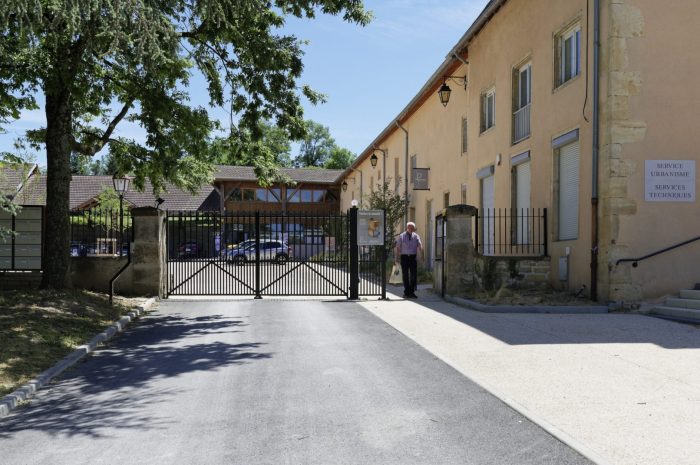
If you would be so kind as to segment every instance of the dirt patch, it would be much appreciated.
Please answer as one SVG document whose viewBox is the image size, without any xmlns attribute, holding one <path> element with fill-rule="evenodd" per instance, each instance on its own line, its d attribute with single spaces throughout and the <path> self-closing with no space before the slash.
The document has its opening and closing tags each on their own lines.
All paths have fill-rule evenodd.
<svg viewBox="0 0 700 465">
<path fill-rule="evenodd" d="M 600 305 L 600 303 L 589 300 L 586 296 L 576 296 L 572 293 L 553 290 L 554 289 L 512 289 L 503 287 L 495 291 L 471 291 L 463 297 L 483 304 L 492 305 L 523 305 L 527 306 L 536 305 L 582 306 L 591 306 Z"/>
<path fill-rule="evenodd" d="M 136 306 L 145 302 L 146 298 L 131 298 L 115 297 L 114 305 L 110 307 L 107 295 L 88 291 L 9 290 L 0 292 L 0 396 L 7 394 L 49 368 L 77 347 L 87 342 L 93 337 Z"/>
</svg>

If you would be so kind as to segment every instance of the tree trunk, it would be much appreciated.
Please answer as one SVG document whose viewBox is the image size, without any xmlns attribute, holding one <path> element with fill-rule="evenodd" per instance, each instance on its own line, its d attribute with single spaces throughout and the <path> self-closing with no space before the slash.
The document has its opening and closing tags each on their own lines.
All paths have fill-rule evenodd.
<svg viewBox="0 0 700 465">
<path fill-rule="evenodd" d="M 52 86 L 45 86 L 47 127 L 46 138 L 47 162 L 45 234 L 42 288 L 63 289 L 70 285 L 69 275 L 70 259 L 70 184 L 71 180 L 70 159 L 72 148 L 72 105 L 70 87 L 60 82 Z M 57 81 L 67 82 L 61 79 Z"/>
</svg>

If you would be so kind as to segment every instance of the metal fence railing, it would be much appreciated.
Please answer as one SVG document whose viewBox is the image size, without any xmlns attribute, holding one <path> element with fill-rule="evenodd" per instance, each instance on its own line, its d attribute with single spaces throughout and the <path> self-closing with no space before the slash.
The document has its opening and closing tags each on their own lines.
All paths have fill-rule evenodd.
<svg viewBox="0 0 700 465">
<path fill-rule="evenodd" d="M 536 257 L 548 255 L 547 240 L 547 208 L 488 208 L 480 209 L 475 222 L 475 237 L 476 251 L 482 255 L 505 256 L 527 256 Z"/>
<path fill-rule="evenodd" d="M 513 143 L 516 143 L 526 138 L 530 135 L 530 112 L 531 104 L 527 104 L 513 113 Z"/>
<path fill-rule="evenodd" d="M 88 210 L 75 210 L 70 212 L 71 239 L 70 246 L 70 255 L 76 257 L 105 256 L 127 256 L 133 235 L 132 219 L 128 209 L 124 209 L 120 217 L 120 208 L 108 209 L 99 207 Z"/>
</svg>

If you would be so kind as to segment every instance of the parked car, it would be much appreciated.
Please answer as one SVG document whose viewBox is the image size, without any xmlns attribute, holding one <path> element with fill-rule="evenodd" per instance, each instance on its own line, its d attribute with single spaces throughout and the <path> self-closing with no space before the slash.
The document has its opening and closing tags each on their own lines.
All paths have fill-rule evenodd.
<svg viewBox="0 0 700 465">
<path fill-rule="evenodd" d="M 279 264 L 285 263 L 289 260 L 291 249 L 284 242 L 277 240 L 266 240 L 260 239 L 260 261 L 273 261 Z M 248 261 L 256 259 L 256 245 L 254 240 L 251 241 L 245 241 L 237 246 L 230 249 L 225 250 L 226 255 L 225 259 L 234 263 L 242 265 Z"/>
<path fill-rule="evenodd" d="M 83 257 L 87 256 L 88 252 L 88 248 L 85 243 L 78 241 L 71 241 L 70 246 L 70 255 L 74 257 Z"/>
<path fill-rule="evenodd" d="M 182 259 L 191 258 L 195 258 L 199 256 L 199 245 L 195 242 L 185 242 L 179 246 L 178 251 L 178 258 Z"/>
<path fill-rule="evenodd" d="M 248 239 L 236 244 L 228 244 L 220 253 L 221 258 L 227 259 L 232 250 L 244 249 L 250 246 L 255 244 L 255 239 Z"/>
</svg>

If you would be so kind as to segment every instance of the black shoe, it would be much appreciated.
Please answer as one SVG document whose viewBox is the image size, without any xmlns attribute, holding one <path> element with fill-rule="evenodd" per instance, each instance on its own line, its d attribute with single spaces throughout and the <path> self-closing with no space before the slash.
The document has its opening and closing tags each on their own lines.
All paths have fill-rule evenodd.
<svg viewBox="0 0 700 465">
<path fill-rule="evenodd" d="M 418 296 L 414 293 L 412 293 L 407 296 L 410 298 L 416 298 L 417 300 Z"/>
</svg>

